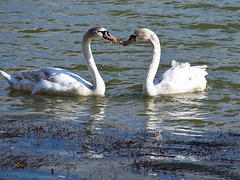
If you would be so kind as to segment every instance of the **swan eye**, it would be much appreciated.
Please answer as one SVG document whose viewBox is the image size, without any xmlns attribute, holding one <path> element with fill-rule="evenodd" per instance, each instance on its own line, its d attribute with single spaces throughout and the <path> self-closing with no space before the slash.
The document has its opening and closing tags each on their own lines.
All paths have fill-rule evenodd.
<svg viewBox="0 0 240 180">
<path fill-rule="evenodd" d="M 105 39 L 111 40 L 112 41 L 116 41 L 116 38 L 111 35 L 107 30 L 103 30 L 105 31 L 97 31 L 101 33 L 102 33 L 102 37 Z"/>
<path fill-rule="evenodd" d="M 135 42 L 136 40 L 136 38 L 140 35 L 131 35 L 130 38 L 132 38 Z"/>
<path fill-rule="evenodd" d="M 136 40 L 136 38 L 140 35 L 131 35 L 130 38 L 134 39 L 135 42 Z"/>
<path fill-rule="evenodd" d="M 102 33 L 103 37 L 105 34 L 106 32 L 109 36 L 110 33 L 107 31 L 97 31 L 101 33 Z"/>
<path fill-rule="evenodd" d="M 128 40 L 123 42 L 124 43 L 120 43 L 124 46 L 128 46 L 127 45 L 131 44 L 131 43 L 136 41 L 136 37 L 140 36 L 138 35 L 131 35 Z"/>
<path fill-rule="evenodd" d="M 103 34 L 101 35 L 105 38 L 107 36 L 111 36 L 111 34 L 107 31 L 97 31 Z"/>
</svg>

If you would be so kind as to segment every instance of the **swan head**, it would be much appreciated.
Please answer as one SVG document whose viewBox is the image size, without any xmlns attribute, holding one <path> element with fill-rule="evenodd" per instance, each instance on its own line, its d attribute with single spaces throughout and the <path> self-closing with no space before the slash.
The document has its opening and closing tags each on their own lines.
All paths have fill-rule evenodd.
<svg viewBox="0 0 240 180">
<path fill-rule="evenodd" d="M 86 36 L 91 39 L 101 38 L 101 37 L 105 39 L 107 39 L 111 41 L 117 41 L 117 39 L 110 34 L 109 31 L 108 32 L 105 28 L 101 27 L 94 27 L 90 29 L 85 33 L 85 37 Z"/>
<path fill-rule="evenodd" d="M 132 43 L 133 42 L 140 40 L 149 40 L 153 38 L 153 35 L 155 35 L 155 33 L 149 29 L 145 28 L 142 28 L 135 30 L 133 34 L 130 36 L 128 40 L 123 42 L 122 45 L 125 46 Z"/>
</svg>

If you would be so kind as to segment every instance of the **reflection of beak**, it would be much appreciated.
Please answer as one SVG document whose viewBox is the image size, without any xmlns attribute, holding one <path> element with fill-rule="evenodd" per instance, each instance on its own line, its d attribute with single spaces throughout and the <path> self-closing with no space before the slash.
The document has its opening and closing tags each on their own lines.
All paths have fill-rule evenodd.
<svg viewBox="0 0 240 180">
<path fill-rule="evenodd" d="M 136 41 L 135 37 L 132 35 L 131 35 L 128 40 L 123 42 L 122 45 L 125 46 L 129 45 L 130 44 L 135 41 Z"/>
<path fill-rule="evenodd" d="M 107 39 L 111 41 L 117 41 L 117 39 L 111 35 L 108 31 L 105 31 L 103 37 L 103 38 Z"/>
</svg>

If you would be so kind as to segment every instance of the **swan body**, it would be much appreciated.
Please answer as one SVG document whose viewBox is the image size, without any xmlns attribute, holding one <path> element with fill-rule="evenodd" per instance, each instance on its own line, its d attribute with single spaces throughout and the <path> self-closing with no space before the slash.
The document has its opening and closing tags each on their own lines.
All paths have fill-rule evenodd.
<svg viewBox="0 0 240 180">
<path fill-rule="evenodd" d="M 123 42 L 124 47 L 125 46 L 135 41 L 140 40 L 147 40 L 151 42 L 153 55 L 151 65 L 150 63 L 149 69 L 144 81 L 143 89 L 143 93 L 150 96 L 155 96 L 161 94 L 175 94 L 179 93 L 192 92 L 203 91 L 206 87 L 207 82 L 205 78 L 207 74 L 206 70 L 207 66 L 206 65 L 198 66 L 192 66 L 188 63 L 179 63 L 174 60 L 171 62 L 172 67 L 165 72 L 156 79 L 154 80 L 155 76 L 157 72 L 160 60 L 161 53 L 161 49 L 159 40 L 157 36 L 154 32 L 146 28 L 142 28 L 137 30 L 130 36 L 128 40 Z"/>
<path fill-rule="evenodd" d="M 93 79 L 93 84 L 85 80 L 78 75 L 66 70 L 59 68 L 46 68 L 23 72 L 16 73 L 12 75 L 0 70 L 1 73 L 8 82 L 11 87 L 18 90 L 22 90 L 29 91 L 33 94 L 45 94 L 68 95 L 81 95 L 85 96 L 94 95 L 104 95 L 105 91 L 105 84 L 100 74 L 94 61 L 90 46 L 91 40 L 96 39 L 102 37 L 112 41 L 116 41 L 116 38 L 111 35 L 105 28 L 99 27 L 93 27 L 86 32 L 83 37 L 82 44 L 82 48 L 85 59 L 90 73 Z"/>
</svg>

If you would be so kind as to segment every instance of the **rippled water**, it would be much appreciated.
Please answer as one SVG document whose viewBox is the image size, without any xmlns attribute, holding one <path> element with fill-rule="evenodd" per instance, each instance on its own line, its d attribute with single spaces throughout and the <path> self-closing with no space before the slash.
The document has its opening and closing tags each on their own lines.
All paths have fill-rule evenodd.
<svg viewBox="0 0 240 180">
<path fill-rule="evenodd" d="M 167 1 L 127 1 L 121 0 L 113 1 L 41 1 L 5 0 L 0 2 L 0 12 L 1 22 L 0 39 L 1 69 L 10 73 L 44 67 L 61 67 L 72 71 L 91 81 L 81 50 L 81 38 L 86 31 L 93 26 L 103 26 L 108 29 L 113 36 L 126 40 L 134 30 L 141 27 L 147 27 L 154 31 L 160 39 L 162 48 L 161 62 L 158 73 L 162 73 L 170 67 L 170 62 L 174 59 L 181 62 L 188 62 L 193 65 L 199 65 L 204 64 L 208 65 L 208 89 L 202 93 L 190 93 L 174 95 L 167 95 L 151 98 L 142 96 L 142 84 L 151 59 L 151 48 L 148 42 L 139 42 L 125 47 L 121 47 L 103 40 L 92 41 L 92 49 L 96 63 L 106 84 L 106 97 L 64 97 L 41 95 L 32 95 L 10 89 L 3 77 L 0 78 L 0 114 L 2 119 L 18 119 L 52 121 L 71 123 L 91 123 L 101 125 L 107 124 L 118 127 L 126 127 L 132 130 L 146 130 L 150 132 L 161 131 L 167 131 L 184 135 L 192 132 L 217 131 L 240 131 L 240 119 L 239 115 L 240 109 L 240 81 L 239 77 L 240 67 L 240 4 L 238 0 L 226 1 Z"/>
</svg>

